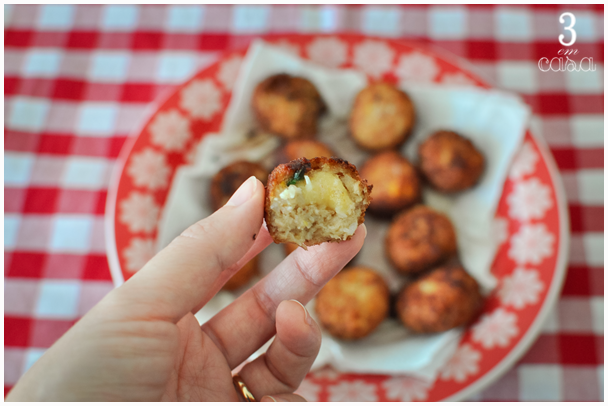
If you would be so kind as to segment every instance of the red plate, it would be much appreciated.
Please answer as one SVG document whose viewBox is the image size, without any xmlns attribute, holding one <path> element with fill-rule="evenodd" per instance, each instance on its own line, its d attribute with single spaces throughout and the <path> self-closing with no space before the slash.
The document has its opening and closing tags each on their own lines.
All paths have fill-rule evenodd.
<svg viewBox="0 0 608 406">
<path fill-rule="evenodd" d="M 497 287 L 488 298 L 479 321 L 467 330 L 452 360 L 443 368 L 434 384 L 403 376 L 342 374 L 328 368 L 309 374 L 298 391 L 310 401 L 414 401 L 461 400 L 481 390 L 509 369 L 534 341 L 547 314 L 558 296 L 565 274 L 569 231 L 565 197 L 555 164 L 544 142 L 527 131 L 522 148 L 512 165 L 497 211 L 497 217 L 501 219 L 503 240 L 491 269 L 498 281 Z M 175 170 L 190 161 L 195 147 L 204 134 L 218 131 L 231 95 L 231 89 L 246 50 L 225 53 L 219 60 L 176 89 L 171 96 L 155 108 L 143 128 L 123 149 L 108 197 L 106 211 L 106 239 L 111 272 L 116 286 L 124 282 L 153 255 L 159 215 L 164 206 Z M 488 84 L 468 70 L 465 62 L 411 43 L 353 35 L 292 35 L 265 37 L 269 41 L 325 66 L 357 69 L 367 74 L 371 80 L 383 80 L 395 83 L 411 80 L 451 84 L 467 84 L 488 88 Z"/>
</svg>

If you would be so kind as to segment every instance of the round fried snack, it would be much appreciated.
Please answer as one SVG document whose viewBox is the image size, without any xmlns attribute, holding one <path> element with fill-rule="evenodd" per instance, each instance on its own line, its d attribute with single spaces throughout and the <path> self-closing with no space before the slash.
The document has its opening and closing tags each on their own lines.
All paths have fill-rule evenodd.
<svg viewBox="0 0 608 406">
<path fill-rule="evenodd" d="M 437 268 L 405 287 L 399 295 L 396 305 L 396 311 L 403 324 L 414 331 L 420 333 L 433 333 L 445 331 L 449 329 L 467 324 L 479 313 L 483 300 L 477 283 L 461 266 L 450 266 Z"/>
<path fill-rule="evenodd" d="M 387 234 L 385 246 L 389 260 L 400 273 L 407 275 L 422 272 L 440 263 L 456 253 L 456 237 L 454 229 L 449 219 L 444 215 L 426 206 L 419 205 L 399 214 L 391 224 Z"/>
<path fill-rule="evenodd" d="M 360 147 L 372 151 L 376 151 L 395 148 L 404 142 L 410 134 L 415 122 L 415 110 L 412 102 L 406 94 L 388 83 L 374 83 L 363 89 L 356 97 L 349 121 L 350 132 L 354 140 Z"/>
<path fill-rule="evenodd" d="M 268 172 L 259 164 L 246 161 L 237 161 L 223 168 L 212 178 L 210 186 L 210 194 L 213 210 L 216 210 L 225 205 L 233 194 L 241 185 L 245 181 L 250 177 L 254 176 L 259 179 L 262 183 L 266 182 Z"/>
<path fill-rule="evenodd" d="M 256 256 L 248 262 L 235 274 L 226 282 L 222 288 L 223 290 L 232 291 L 236 290 L 247 284 L 254 276 L 258 274 L 258 257 Z"/>
<path fill-rule="evenodd" d="M 370 194 L 372 187 L 367 185 L 366 181 L 360 178 L 355 166 L 339 158 L 318 157 L 310 160 L 302 158 L 277 166 L 269 176 L 266 189 L 265 212 L 265 219 L 270 234 L 276 243 L 291 242 L 303 247 L 334 241 L 341 241 L 350 239 L 364 219 L 366 210 L 371 200 Z"/>
<path fill-rule="evenodd" d="M 315 311 L 322 326 L 334 337 L 347 340 L 359 339 L 371 333 L 389 314 L 390 294 L 387 284 L 379 274 L 370 268 L 362 267 L 354 267 L 345 269 L 327 283 L 316 296 Z"/>
<path fill-rule="evenodd" d="M 485 165 L 485 159 L 481 152 L 475 147 L 471 141 L 452 131 L 438 131 L 433 134 L 419 146 L 419 155 L 420 167 L 425 177 L 435 189 L 445 192 L 458 192 L 474 186 L 482 175 Z"/>
<path fill-rule="evenodd" d="M 291 161 L 300 158 L 304 158 L 311 159 L 317 157 L 330 157 L 334 155 L 333 151 L 325 144 L 321 142 L 313 140 L 295 140 L 287 143 L 282 150 L 282 154 L 286 161 Z"/>
<path fill-rule="evenodd" d="M 289 255 L 298 248 L 298 245 L 293 243 L 282 243 L 286 257 L 287 256 Z"/>
<path fill-rule="evenodd" d="M 267 78 L 256 86 L 252 100 L 252 107 L 255 115 L 262 129 L 288 139 L 312 138 L 317 134 L 317 119 L 325 110 L 325 105 L 319 93 L 313 84 L 305 78 L 292 76 L 285 74 L 277 74 Z"/>
<path fill-rule="evenodd" d="M 415 167 L 405 158 L 395 151 L 385 151 L 374 156 L 365 162 L 360 171 L 361 177 L 374 185 L 373 197 L 373 201 L 370 205 L 369 210 L 373 213 L 380 215 L 389 216 L 413 204 L 418 203 L 421 199 L 421 188 L 419 179 Z"/>
</svg>

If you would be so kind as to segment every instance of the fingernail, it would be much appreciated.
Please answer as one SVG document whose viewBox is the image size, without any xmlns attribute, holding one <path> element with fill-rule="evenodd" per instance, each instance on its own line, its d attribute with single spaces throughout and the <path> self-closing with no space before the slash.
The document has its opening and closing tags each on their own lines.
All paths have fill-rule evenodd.
<svg viewBox="0 0 608 406">
<path fill-rule="evenodd" d="M 257 188 L 257 181 L 255 177 L 256 176 L 252 176 L 246 180 L 232 196 L 226 204 L 228 206 L 239 206 L 247 201 L 254 195 Z"/>
<path fill-rule="evenodd" d="M 304 319 L 306 323 L 312 326 L 313 325 L 313 321 L 308 311 L 304 305 L 302 303 L 295 299 L 290 299 L 290 301 L 294 302 L 300 305 L 304 311 Z"/>
<path fill-rule="evenodd" d="M 363 229 L 364 233 L 364 237 L 368 236 L 367 235 L 367 229 L 365 225 L 366 224 L 362 224 Z"/>
<path fill-rule="evenodd" d="M 266 395 L 262 397 L 261 402 L 268 402 L 272 401 L 273 402 L 277 402 L 277 400 L 273 397 L 269 395 Z"/>
</svg>

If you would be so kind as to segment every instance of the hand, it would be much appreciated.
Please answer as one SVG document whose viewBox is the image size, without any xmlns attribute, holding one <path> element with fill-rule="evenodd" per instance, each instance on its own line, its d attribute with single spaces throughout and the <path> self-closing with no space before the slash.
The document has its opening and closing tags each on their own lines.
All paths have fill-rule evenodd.
<svg viewBox="0 0 608 406">
<path fill-rule="evenodd" d="M 275 339 L 266 353 L 243 367 L 239 374 L 257 400 L 268 401 L 296 401 L 304 400 L 294 393 L 310 368 L 320 348 L 321 336 L 319 328 L 300 303 L 307 303 L 360 249 L 366 234 L 364 226 L 360 227 L 351 240 L 296 250 L 263 279 L 201 327 L 193 315 L 211 299 L 231 276 L 273 241 L 263 225 L 264 187 L 257 179 L 249 178 L 222 209 L 186 230 L 123 285 L 111 292 L 54 344 L 27 372 L 8 395 L 6 400 L 99 401 L 123 400 L 128 401 L 236 401 L 240 399 L 233 385 L 231 372 L 274 335 Z"/>
</svg>

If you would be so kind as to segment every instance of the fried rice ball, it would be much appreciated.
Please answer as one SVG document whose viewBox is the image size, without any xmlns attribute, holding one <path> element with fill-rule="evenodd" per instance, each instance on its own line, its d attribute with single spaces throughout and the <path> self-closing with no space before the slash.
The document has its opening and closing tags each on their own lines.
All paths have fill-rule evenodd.
<svg viewBox="0 0 608 406">
<path fill-rule="evenodd" d="M 410 134 L 414 126 L 415 120 L 415 112 L 413 104 L 408 95 L 389 83 L 374 83 L 363 89 L 356 97 L 349 121 L 350 133 L 357 144 L 366 150 L 375 151 L 395 148 L 404 142 Z"/>
<path fill-rule="evenodd" d="M 235 274 L 226 282 L 222 289 L 229 291 L 233 291 L 238 289 L 247 284 L 254 276 L 258 274 L 258 257 L 256 256 L 248 262 Z"/>
<path fill-rule="evenodd" d="M 270 235 L 276 243 L 290 242 L 305 247 L 332 241 L 341 241 L 350 239 L 364 219 L 366 210 L 371 200 L 370 196 L 372 187 L 367 185 L 366 181 L 360 178 L 355 166 L 342 159 L 336 158 L 317 157 L 310 160 L 302 158 L 277 166 L 269 176 L 266 189 L 265 218 Z"/>
<path fill-rule="evenodd" d="M 405 287 L 399 295 L 396 305 L 396 311 L 401 321 L 405 326 L 418 333 L 433 333 L 445 331 L 449 329 L 467 324 L 475 318 L 480 311 L 483 301 L 477 282 L 460 266 L 444 266 L 433 270 Z"/>
<path fill-rule="evenodd" d="M 389 310 L 390 293 L 387 285 L 383 278 L 375 271 L 366 267 L 353 267 L 345 269 L 326 284 L 316 296 L 315 309 L 316 314 L 322 326 L 334 337 L 347 340 L 359 339 L 368 335 L 387 317 Z"/>
<path fill-rule="evenodd" d="M 252 108 L 261 128 L 266 131 L 280 136 L 286 139 L 297 139 L 314 137 L 317 132 L 317 119 L 326 109 L 325 104 L 315 86 L 307 79 L 286 74 L 277 74 L 267 78 L 256 86 L 252 100 Z"/>
<path fill-rule="evenodd" d="M 365 162 L 360 171 L 361 177 L 374 185 L 373 196 L 373 200 L 369 208 L 372 213 L 389 216 L 413 204 L 418 203 L 421 199 L 421 187 L 417 172 L 414 166 L 405 158 L 395 151 L 385 151 L 374 156 Z"/>
<path fill-rule="evenodd" d="M 241 185 L 245 181 L 253 175 L 265 184 L 268 174 L 268 172 L 259 164 L 246 161 L 237 161 L 223 168 L 211 179 L 210 190 L 211 203 L 214 211 L 225 205 L 233 194 Z"/>
<path fill-rule="evenodd" d="M 388 258 L 393 265 L 400 273 L 407 275 L 419 273 L 437 265 L 456 253 L 457 248 L 455 232 L 450 220 L 444 215 L 424 205 L 417 205 L 411 209 L 403 212 L 394 219 L 387 233 L 385 246 Z"/>
<path fill-rule="evenodd" d="M 285 160 L 283 162 L 291 161 L 303 157 L 309 159 L 317 157 L 330 157 L 334 155 L 333 151 L 325 144 L 321 142 L 313 140 L 294 140 L 287 143 L 282 150 L 282 156 Z"/>
<path fill-rule="evenodd" d="M 458 192 L 474 186 L 479 180 L 484 170 L 485 160 L 482 154 L 470 140 L 452 131 L 438 131 L 433 134 L 419 146 L 419 151 L 420 168 L 428 182 L 436 189 L 443 192 Z"/>
<path fill-rule="evenodd" d="M 298 245 L 293 243 L 283 243 L 283 246 L 286 257 L 287 256 L 289 255 L 298 248 Z"/>
</svg>

